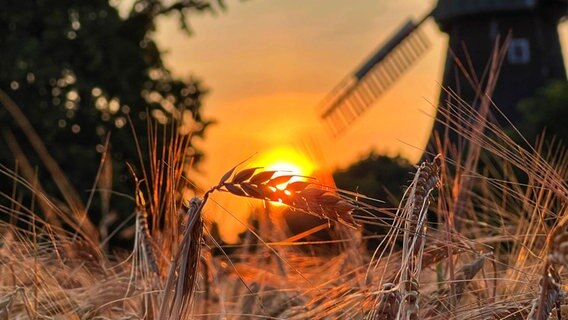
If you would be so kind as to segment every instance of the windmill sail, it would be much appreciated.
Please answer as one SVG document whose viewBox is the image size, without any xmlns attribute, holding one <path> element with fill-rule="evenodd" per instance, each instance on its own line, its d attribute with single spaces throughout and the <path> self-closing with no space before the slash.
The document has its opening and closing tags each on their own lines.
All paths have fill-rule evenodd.
<svg viewBox="0 0 568 320">
<path fill-rule="evenodd" d="M 356 119 L 373 104 L 373 102 L 395 82 L 430 46 L 427 39 L 418 27 L 429 16 L 427 16 L 417 24 L 410 20 L 385 44 L 377 51 L 358 69 L 333 90 L 324 101 L 321 117 L 330 127 L 334 136 L 339 135 Z"/>
</svg>

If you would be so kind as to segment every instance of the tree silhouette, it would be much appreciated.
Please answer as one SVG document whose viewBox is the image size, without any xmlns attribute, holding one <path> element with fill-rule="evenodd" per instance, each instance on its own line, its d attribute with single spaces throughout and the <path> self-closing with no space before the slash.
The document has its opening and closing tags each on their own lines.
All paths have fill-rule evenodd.
<svg viewBox="0 0 568 320">
<path fill-rule="evenodd" d="M 568 81 L 556 81 L 550 83 L 537 91 L 534 96 L 521 101 L 518 106 L 518 109 L 523 116 L 523 121 L 520 125 L 520 132 L 531 141 L 535 139 L 537 135 L 544 131 L 548 137 L 554 136 L 565 143 L 568 142 L 568 128 L 566 125 L 566 119 L 568 119 Z"/>
<path fill-rule="evenodd" d="M 22 110 L 33 127 L 38 132 L 50 153 L 85 200 L 96 176 L 106 138 L 110 133 L 110 150 L 113 166 L 113 190 L 133 196 L 133 183 L 126 183 L 129 177 L 125 162 L 139 163 L 129 120 L 137 133 L 137 138 L 142 148 L 148 145 L 147 131 L 148 119 L 166 126 L 174 121 L 181 123 L 178 134 L 192 134 L 192 138 L 202 137 L 210 121 L 201 117 L 202 97 L 206 92 L 200 82 L 194 79 L 176 79 L 164 65 L 161 52 L 152 38 L 157 18 L 166 15 L 177 15 L 182 29 L 189 31 L 187 16 L 193 12 L 215 11 L 223 8 L 223 3 L 203 0 L 183 0 L 165 3 L 157 0 L 139 0 L 134 2 L 131 8 L 121 16 L 116 6 L 117 1 L 97 0 L 24 0 L 20 1 L 2 1 L 0 8 L 0 87 Z M 15 168 L 14 141 L 31 164 L 38 167 L 38 176 L 48 194 L 57 196 L 57 189 L 48 179 L 23 132 L 6 110 L 0 107 L 0 120 L 2 124 L 0 140 L 0 162 L 9 168 Z M 113 205 L 121 211 L 120 215 L 128 215 L 133 205 L 131 201 L 121 201 L 121 197 L 113 197 Z M 192 148 L 190 156 L 194 157 L 194 164 L 199 161 L 202 153 Z M 10 190 L 9 184 L 2 183 L 2 191 Z"/>
<path fill-rule="evenodd" d="M 407 160 L 399 156 L 391 157 L 371 152 L 364 158 L 350 165 L 348 168 L 336 171 L 333 175 L 336 183 L 339 188 L 347 190 L 356 191 L 362 194 L 379 200 L 386 201 L 387 205 L 396 207 L 404 189 L 412 177 L 411 174 L 414 169 L 411 163 Z"/>
<path fill-rule="evenodd" d="M 352 164 L 347 168 L 334 172 L 333 176 L 337 187 L 345 190 L 356 191 L 361 194 L 375 199 L 384 201 L 384 203 L 371 202 L 363 200 L 372 205 L 392 209 L 397 207 L 405 187 L 408 185 L 412 178 L 412 174 L 415 169 L 409 161 L 399 156 L 392 157 L 385 155 L 381 155 L 371 152 L 368 156 Z M 367 243 L 367 248 L 371 251 L 375 249 L 381 240 L 380 236 L 386 234 L 388 228 L 374 224 L 364 224 L 364 236 L 370 237 Z"/>
</svg>

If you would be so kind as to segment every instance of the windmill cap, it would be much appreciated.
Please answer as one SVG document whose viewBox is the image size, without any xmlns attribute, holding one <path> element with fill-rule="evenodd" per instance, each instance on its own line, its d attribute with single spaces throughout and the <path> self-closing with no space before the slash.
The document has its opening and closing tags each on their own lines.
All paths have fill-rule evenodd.
<svg viewBox="0 0 568 320">
<path fill-rule="evenodd" d="M 442 22 L 469 15 L 487 14 L 488 13 L 514 11 L 535 9 L 537 5 L 550 4 L 564 7 L 564 14 L 568 13 L 568 1 L 560 0 L 539 0 L 541 1 L 535 0 L 439 0 L 433 12 L 434 18 L 440 22 Z"/>
</svg>

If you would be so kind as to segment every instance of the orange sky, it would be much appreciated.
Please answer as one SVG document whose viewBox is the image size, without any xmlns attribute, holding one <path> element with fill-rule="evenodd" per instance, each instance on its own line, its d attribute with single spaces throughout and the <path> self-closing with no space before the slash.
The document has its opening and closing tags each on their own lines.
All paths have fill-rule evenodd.
<svg viewBox="0 0 568 320">
<path fill-rule="evenodd" d="M 399 153 L 415 161 L 428 136 L 433 119 L 423 113 L 434 115 L 435 111 L 431 103 L 437 103 L 447 40 L 432 21 L 427 22 L 425 30 L 432 44 L 431 49 L 339 139 L 333 139 L 319 118 L 317 106 L 327 93 L 355 68 L 410 17 L 418 18 L 431 8 L 435 1 L 413 0 L 402 1 L 388 0 L 359 0 L 355 1 L 333 0 L 252 0 L 248 1 L 227 1 L 228 10 L 214 17 L 207 15 L 193 17 L 191 23 L 195 34 L 190 37 L 178 30 L 177 19 L 171 18 L 160 21 L 156 39 L 162 50 L 166 50 L 165 61 L 177 76 L 197 76 L 211 90 L 204 102 L 203 112 L 205 116 L 216 120 L 218 124 L 208 130 L 206 140 L 199 144 L 207 156 L 202 166 L 204 175 L 199 179 L 205 187 L 215 184 L 223 173 L 236 164 L 256 153 L 265 153 L 276 147 L 301 145 L 303 140 L 316 141 L 328 168 L 344 167 L 374 149 L 392 154 Z M 568 39 L 568 27 L 565 22 L 561 31 L 563 39 Z M 568 44 L 563 43 L 566 54 Z"/>
</svg>

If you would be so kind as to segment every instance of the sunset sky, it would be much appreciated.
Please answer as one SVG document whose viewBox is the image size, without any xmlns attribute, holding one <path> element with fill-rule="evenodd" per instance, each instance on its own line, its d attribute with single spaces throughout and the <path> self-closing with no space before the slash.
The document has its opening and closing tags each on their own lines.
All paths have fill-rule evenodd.
<svg viewBox="0 0 568 320">
<path fill-rule="evenodd" d="M 343 167 L 367 154 L 372 149 L 393 155 L 397 153 L 416 161 L 427 139 L 435 112 L 433 105 L 437 102 L 447 39 L 431 20 L 423 27 L 433 47 L 342 136 L 333 139 L 319 118 L 318 105 L 329 91 L 356 68 L 409 18 L 419 18 L 433 7 L 435 1 L 413 0 L 402 1 L 388 0 L 253 0 L 248 1 L 227 1 L 228 10 L 215 16 L 207 15 L 193 16 L 191 23 L 194 33 L 191 37 L 179 31 L 176 18 L 162 20 L 158 26 L 157 41 L 162 50 L 166 50 L 165 60 L 176 76 L 200 78 L 211 91 L 204 101 L 203 113 L 208 118 L 216 120 L 217 124 L 208 130 L 206 140 L 199 144 L 206 154 L 200 181 L 205 187 L 215 184 L 223 173 L 238 163 L 258 153 L 252 160 L 260 163 L 275 148 L 307 150 L 315 169 Z M 561 37 L 568 39 L 568 26 L 564 23 Z M 563 42 L 565 54 L 567 44 Z"/>
</svg>

